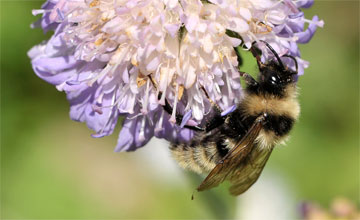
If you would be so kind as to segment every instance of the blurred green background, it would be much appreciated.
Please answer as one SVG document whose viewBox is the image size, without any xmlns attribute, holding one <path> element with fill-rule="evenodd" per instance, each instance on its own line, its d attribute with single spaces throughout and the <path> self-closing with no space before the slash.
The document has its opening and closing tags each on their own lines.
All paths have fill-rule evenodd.
<svg viewBox="0 0 360 220">
<path fill-rule="evenodd" d="M 313 201 L 326 207 L 336 197 L 347 197 L 359 206 L 359 1 L 315 1 L 313 8 L 304 11 L 309 19 L 316 14 L 325 21 L 325 27 L 319 29 L 310 43 L 301 47 L 302 57 L 312 63 L 299 80 L 301 109 L 301 116 L 292 133 L 291 139 L 286 146 L 280 146 L 274 151 L 260 179 L 250 191 L 236 199 L 228 195 L 226 185 L 205 193 L 195 194 L 195 200 L 190 200 L 191 194 L 202 179 L 180 170 L 171 160 L 166 148 L 166 142 L 156 141 L 133 153 L 114 153 L 113 149 L 116 143 L 119 126 L 112 136 L 99 139 L 90 138 L 91 131 L 83 124 L 72 121 L 68 117 L 69 106 L 65 95 L 37 77 L 32 71 L 29 59 L 26 54 L 31 47 L 48 38 L 40 29 L 30 29 L 30 24 L 36 20 L 31 13 L 31 9 L 40 8 L 42 1 L 13 1 L 1 0 L 1 163 L 1 218 L 18 218 L 27 219 L 50 218 L 243 218 L 245 213 L 260 212 L 266 208 L 259 202 L 267 198 L 285 198 L 277 203 L 293 218 L 298 218 L 297 209 L 301 201 Z M 248 208 L 249 200 L 258 205 L 257 209 Z M 254 73 L 255 66 L 250 66 L 249 71 Z"/>
</svg>

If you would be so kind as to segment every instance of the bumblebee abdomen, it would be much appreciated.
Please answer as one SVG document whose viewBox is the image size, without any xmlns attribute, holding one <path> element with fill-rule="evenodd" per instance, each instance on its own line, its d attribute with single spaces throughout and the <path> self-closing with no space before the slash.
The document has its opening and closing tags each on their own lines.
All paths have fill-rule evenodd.
<svg viewBox="0 0 360 220">
<path fill-rule="evenodd" d="M 207 141 L 200 142 L 194 141 L 189 144 L 173 144 L 169 147 L 174 158 L 182 168 L 193 171 L 199 173 L 203 173 L 211 171 L 215 166 L 218 161 L 227 153 L 227 149 L 226 152 L 221 152 L 225 150 L 220 150 L 218 144 L 215 142 L 205 142 Z"/>
</svg>

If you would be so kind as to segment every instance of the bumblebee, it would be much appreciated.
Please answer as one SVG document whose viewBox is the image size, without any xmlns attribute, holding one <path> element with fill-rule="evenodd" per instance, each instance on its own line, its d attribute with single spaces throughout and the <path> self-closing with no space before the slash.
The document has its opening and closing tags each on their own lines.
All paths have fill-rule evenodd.
<svg viewBox="0 0 360 220">
<path fill-rule="evenodd" d="M 259 51 L 254 42 L 250 50 L 256 59 L 259 70 L 257 81 L 245 72 L 240 72 L 241 77 L 245 80 L 246 87 L 244 97 L 233 112 L 224 115 L 219 107 L 211 100 L 203 87 L 202 88 L 213 107 L 214 117 L 203 127 L 184 126 L 197 132 L 195 136 L 189 143 L 173 143 L 170 147 L 172 155 L 182 168 L 199 173 L 209 173 L 196 190 L 201 191 L 207 190 L 217 186 L 225 180 L 230 181 L 231 185 L 229 190 L 232 195 L 240 195 L 248 189 L 257 181 L 275 145 L 285 141 L 300 112 L 300 108 L 297 98 L 297 89 L 296 85 L 297 65 L 296 59 L 289 55 L 283 55 L 295 61 L 296 72 L 285 66 L 277 53 L 267 42 L 262 41 L 273 54 L 275 59 L 263 63 L 260 58 Z M 165 101 L 164 110 L 171 115 L 172 109 L 169 103 Z M 179 125 L 182 120 L 182 115 L 176 114 L 176 120 Z M 239 60 L 241 54 L 237 53 Z"/>
</svg>

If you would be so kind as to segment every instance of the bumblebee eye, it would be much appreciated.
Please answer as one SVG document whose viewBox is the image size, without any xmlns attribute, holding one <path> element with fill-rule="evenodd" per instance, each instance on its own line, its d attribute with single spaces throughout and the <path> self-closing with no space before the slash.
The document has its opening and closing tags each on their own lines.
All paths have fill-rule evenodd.
<svg viewBox="0 0 360 220">
<path fill-rule="evenodd" d="M 277 85 L 279 82 L 280 81 L 278 77 L 274 75 L 273 74 L 270 78 L 269 76 L 269 82 L 273 85 Z"/>
</svg>

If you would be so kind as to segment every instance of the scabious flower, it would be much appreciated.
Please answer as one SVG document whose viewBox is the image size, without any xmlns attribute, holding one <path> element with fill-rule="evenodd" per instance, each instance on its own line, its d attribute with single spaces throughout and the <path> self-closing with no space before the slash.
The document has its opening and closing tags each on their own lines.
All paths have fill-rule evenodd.
<svg viewBox="0 0 360 220">
<path fill-rule="evenodd" d="M 312 6 L 312 0 L 210 0 L 206 1 L 194 0 L 47 0 L 40 10 L 33 10 L 33 14 L 42 14 L 42 18 L 32 25 L 41 28 L 45 31 L 53 30 L 54 34 L 49 40 L 32 48 L 29 53 L 34 71 L 39 77 L 52 84 L 60 91 L 66 92 L 70 105 L 70 119 L 87 123 L 88 127 L 95 131 L 94 137 L 102 137 L 112 133 L 119 117 L 124 117 L 123 125 L 119 137 L 116 151 L 131 151 L 143 146 L 154 136 L 172 141 L 188 141 L 194 133 L 182 126 L 202 124 L 212 107 L 200 87 L 205 88 L 211 98 L 225 110 L 241 100 L 242 94 L 239 76 L 238 62 L 234 47 L 241 47 L 246 52 L 254 41 L 264 40 L 272 46 L 280 56 L 287 54 L 295 56 L 299 64 L 299 75 L 309 64 L 301 59 L 297 43 L 307 43 L 313 35 L 317 27 L 324 25 L 315 15 L 312 20 L 307 20 L 300 9 Z M 259 47 L 263 52 L 262 57 L 263 61 L 271 59 L 271 55 L 260 42 Z M 174 109 L 171 115 L 162 109 L 166 99 Z M 175 125 L 177 112 L 186 116 L 180 126 Z M 289 60 L 284 60 L 290 66 L 295 64 Z M 154 79 L 155 85 L 151 82 L 150 77 Z"/>
<path fill-rule="evenodd" d="M 309 201 L 303 202 L 299 208 L 299 212 L 301 219 L 310 220 L 317 220 L 321 219 L 322 220 L 341 219 L 345 220 L 356 219 L 360 219 L 360 211 L 356 204 L 348 199 L 343 197 L 337 197 L 331 201 L 329 208 L 325 208 L 314 202 Z"/>
</svg>

